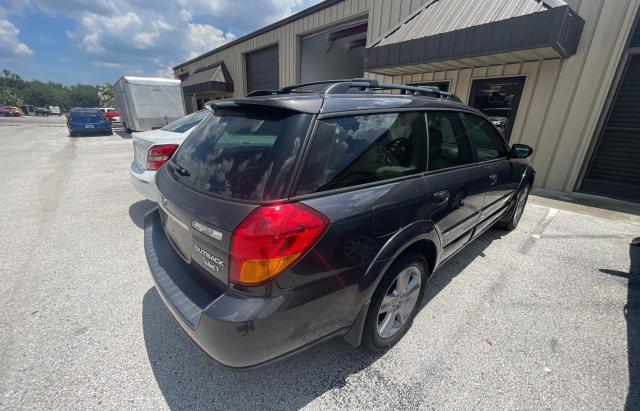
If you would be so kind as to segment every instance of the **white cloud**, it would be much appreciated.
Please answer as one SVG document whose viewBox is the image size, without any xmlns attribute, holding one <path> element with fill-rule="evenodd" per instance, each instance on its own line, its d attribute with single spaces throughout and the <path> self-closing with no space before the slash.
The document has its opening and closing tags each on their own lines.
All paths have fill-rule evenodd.
<svg viewBox="0 0 640 411">
<path fill-rule="evenodd" d="M 235 39 L 235 35 L 231 33 L 225 33 L 221 30 L 213 26 L 206 24 L 189 24 L 188 27 L 189 57 L 192 58 L 211 50 Z"/>
<path fill-rule="evenodd" d="M 159 32 L 139 32 L 134 34 L 132 39 L 134 46 L 140 49 L 145 49 L 153 47 L 155 43 L 159 36 Z"/>
<path fill-rule="evenodd" d="M 192 13 L 185 9 L 181 9 L 179 12 L 179 17 L 182 22 L 190 22 L 192 19 Z"/>
<path fill-rule="evenodd" d="M 124 66 L 120 63 L 109 62 L 103 61 L 94 61 L 93 64 L 95 67 L 106 68 L 110 68 L 115 69 L 123 67 Z"/>
<path fill-rule="evenodd" d="M 18 37 L 21 31 L 7 19 L 0 19 L 0 58 L 12 59 L 28 57 L 34 53 L 26 44 L 19 41 Z"/>
<path fill-rule="evenodd" d="M 173 66 L 174 65 L 167 65 L 162 68 L 158 69 L 155 75 L 158 77 L 164 78 L 175 79 L 174 75 Z"/>
</svg>

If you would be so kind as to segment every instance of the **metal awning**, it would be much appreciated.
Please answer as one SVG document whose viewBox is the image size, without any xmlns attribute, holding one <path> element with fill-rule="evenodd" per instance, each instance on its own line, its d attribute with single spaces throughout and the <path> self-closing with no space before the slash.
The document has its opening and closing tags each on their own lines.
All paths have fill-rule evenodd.
<svg viewBox="0 0 640 411">
<path fill-rule="evenodd" d="M 575 55 L 585 21 L 565 3 L 559 0 L 433 0 L 428 2 L 365 50 L 365 71 L 389 75 L 407 74 L 420 72 L 555 58 L 563 58 Z"/>
<path fill-rule="evenodd" d="M 218 62 L 211 65 L 197 69 L 188 77 L 182 81 L 181 86 L 185 94 L 188 94 L 211 91 L 217 91 L 234 92 L 234 87 L 233 82 L 227 69 L 224 62 Z"/>
</svg>

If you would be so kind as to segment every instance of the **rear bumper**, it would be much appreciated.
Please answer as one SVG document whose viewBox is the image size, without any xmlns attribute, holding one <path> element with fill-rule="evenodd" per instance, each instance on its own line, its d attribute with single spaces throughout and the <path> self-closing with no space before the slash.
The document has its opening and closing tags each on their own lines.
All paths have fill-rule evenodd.
<svg viewBox="0 0 640 411">
<path fill-rule="evenodd" d="M 192 275 L 194 268 L 185 263 L 175 252 L 165 234 L 158 210 L 154 210 L 145 216 L 144 239 L 145 251 L 150 270 L 160 297 L 183 330 L 201 349 L 215 360 L 230 368 L 253 368 L 282 358 L 314 344 L 339 335 L 344 335 L 355 318 L 355 314 L 349 321 L 338 312 L 345 312 L 344 299 L 339 297 L 354 292 L 347 288 L 304 302 L 299 302 L 301 295 L 281 295 L 273 297 L 251 297 L 235 292 L 230 289 L 205 286 Z"/>
<path fill-rule="evenodd" d="M 156 172 L 154 171 L 138 170 L 134 161 L 129 168 L 129 172 L 132 184 L 136 191 L 145 198 L 151 201 L 156 202 L 155 195 L 155 186 L 154 179 Z"/>
<path fill-rule="evenodd" d="M 94 124 L 92 128 L 86 128 L 84 124 L 74 125 L 76 124 L 69 124 L 67 125 L 70 132 L 91 134 L 89 133 L 98 133 L 111 132 L 112 128 L 110 122 L 107 122 L 103 124 Z"/>
</svg>

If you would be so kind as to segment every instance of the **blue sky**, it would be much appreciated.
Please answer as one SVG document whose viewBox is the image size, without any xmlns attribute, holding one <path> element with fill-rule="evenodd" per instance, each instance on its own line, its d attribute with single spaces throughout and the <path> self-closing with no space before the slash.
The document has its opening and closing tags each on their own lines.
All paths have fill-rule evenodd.
<svg viewBox="0 0 640 411">
<path fill-rule="evenodd" d="M 49 80 L 66 84 L 112 82 L 122 75 L 171 76 L 171 67 L 314 4 L 321 0 L 0 0 L 0 69 L 8 69 L 27 79 Z"/>
</svg>

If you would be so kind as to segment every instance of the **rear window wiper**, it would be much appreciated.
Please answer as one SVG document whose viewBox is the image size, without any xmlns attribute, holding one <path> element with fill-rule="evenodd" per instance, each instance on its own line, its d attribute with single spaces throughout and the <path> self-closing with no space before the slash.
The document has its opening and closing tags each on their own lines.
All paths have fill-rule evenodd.
<svg viewBox="0 0 640 411">
<path fill-rule="evenodd" d="M 188 170 L 174 162 L 170 162 L 171 165 L 174 171 L 180 175 L 185 177 L 190 176 L 190 172 Z"/>
</svg>

